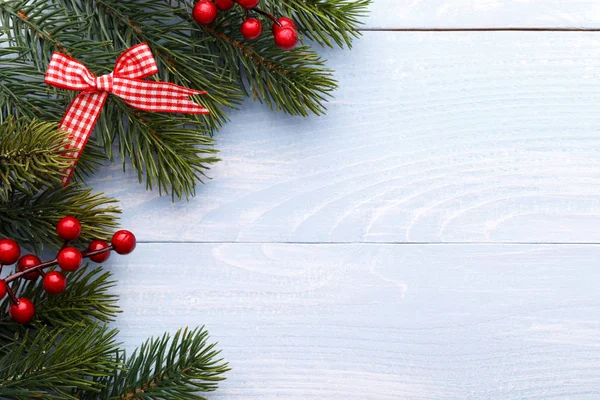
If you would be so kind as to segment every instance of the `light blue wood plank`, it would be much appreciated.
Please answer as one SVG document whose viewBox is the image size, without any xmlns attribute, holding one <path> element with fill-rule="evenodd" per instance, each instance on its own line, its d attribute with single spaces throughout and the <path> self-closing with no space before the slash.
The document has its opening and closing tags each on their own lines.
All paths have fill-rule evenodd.
<svg viewBox="0 0 600 400">
<path fill-rule="evenodd" d="M 432 29 L 457 28 L 461 29 L 470 28 L 600 28 L 600 7 L 597 1 L 591 0 L 576 0 L 572 1 L 556 0 L 444 0 L 374 0 L 371 7 L 371 13 L 366 22 L 366 27 L 371 29 L 418 28 Z"/>
<path fill-rule="evenodd" d="M 191 201 L 172 204 L 170 200 L 144 191 L 132 174 L 123 175 L 119 165 L 105 170 L 90 183 L 123 201 L 123 225 L 135 230 L 143 241 L 407 242 L 600 242 L 600 117 L 600 35 L 593 33 L 521 32 L 367 32 L 352 53 L 335 51 L 325 52 L 341 83 L 326 117 L 303 119 L 272 113 L 264 106 L 247 102 L 217 137 L 223 161 L 210 172 L 215 179 L 199 189 L 199 196 Z"/>
<path fill-rule="evenodd" d="M 594 399 L 600 397 L 600 270 L 598 266 L 600 246 L 564 245 L 298 245 L 269 244 L 141 244 L 132 256 L 114 258 L 109 266 L 118 280 L 117 292 L 124 311 L 115 325 L 121 329 L 120 337 L 130 348 L 150 335 L 188 325 L 205 324 L 233 367 L 227 382 L 210 399 L 300 400 L 399 399 Z"/>
</svg>

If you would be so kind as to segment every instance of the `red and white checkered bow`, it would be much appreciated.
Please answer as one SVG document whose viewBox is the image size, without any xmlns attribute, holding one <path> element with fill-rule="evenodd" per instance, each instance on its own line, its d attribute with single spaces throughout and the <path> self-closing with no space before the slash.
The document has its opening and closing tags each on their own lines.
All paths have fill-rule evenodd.
<svg viewBox="0 0 600 400">
<path fill-rule="evenodd" d="M 116 63 L 113 72 L 96 78 L 82 63 L 58 52 L 54 53 L 45 76 L 45 82 L 55 87 L 82 92 L 71 103 L 60 125 L 61 128 L 69 132 L 71 141 L 69 149 L 75 148 L 78 150 L 64 154 L 73 158 L 73 165 L 64 171 L 63 185 L 67 184 L 73 173 L 76 164 L 84 148 L 95 125 L 109 93 L 118 96 L 131 106 L 144 111 L 198 114 L 208 114 L 208 110 L 190 100 L 189 95 L 203 94 L 207 92 L 189 89 L 171 83 L 141 80 L 158 72 L 156 63 L 150 49 L 145 42 L 132 47 L 121 54 Z"/>
</svg>

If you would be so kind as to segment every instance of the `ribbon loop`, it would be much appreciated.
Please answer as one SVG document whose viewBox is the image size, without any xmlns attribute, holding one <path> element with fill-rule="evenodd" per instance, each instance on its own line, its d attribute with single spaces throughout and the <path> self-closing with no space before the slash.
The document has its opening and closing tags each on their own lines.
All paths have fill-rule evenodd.
<svg viewBox="0 0 600 400">
<path fill-rule="evenodd" d="M 72 166 L 65 170 L 64 185 L 69 182 L 77 162 L 94 127 L 109 93 L 118 96 L 131 106 L 144 111 L 196 114 L 209 114 L 207 109 L 189 99 L 190 95 L 203 94 L 207 92 L 188 89 L 171 83 L 140 80 L 158 72 L 157 64 L 146 42 L 132 47 L 120 55 L 112 73 L 97 77 L 78 61 L 59 53 L 54 53 L 45 76 L 45 83 L 60 88 L 82 92 L 71 103 L 60 125 L 61 128 L 69 132 L 71 144 L 66 147 L 79 149 L 64 155 L 73 158 Z"/>
</svg>

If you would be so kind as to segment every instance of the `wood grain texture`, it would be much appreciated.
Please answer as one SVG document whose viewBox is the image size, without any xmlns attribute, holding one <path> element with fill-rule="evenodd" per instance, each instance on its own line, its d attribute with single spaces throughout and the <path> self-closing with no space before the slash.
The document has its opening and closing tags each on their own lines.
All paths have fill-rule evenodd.
<svg viewBox="0 0 600 400">
<path fill-rule="evenodd" d="M 599 245 L 366 245 L 208 244 L 141 244 L 134 255 L 112 259 L 110 267 L 119 281 L 117 289 L 124 312 L 117 321 L 121 337 L 130 348 L 150 335 L 188 325 L 205 324 L 233 367 L 228 379 L 210 399 L 326 399 L 330 400 L 367 399 L 597 399 L 600 395 L 600 292 Z"/>
<path fill-rule="evenodd" d="M 373 0 L 370 16 L 366 20 L 365 29 L 409 29 L 413 28 L 426 29 L 462 29 L 483 28 L 487 29 L 502 28 L 529 28 L 596 29 L 600 28 L 600 3 L 594 0 L 429 0 Z"/>
<path fill-rule="evenodd" d="M 210 172 L 214 179 L 199 189 L 198 198 L 173 204 L 169 197 L 158 198 L 156 193 L 146 193 L 133 174 L 123 175 L 118 165 L 106 169 L 90 183 L 123 201 L 123 224 L 137 232 L 142 241 L 345 242 L 600 242 L 600 204 L 600 36 L 596 33 L 523 32 L 366 32 L 352 53 L 333 51 L 325 52 L 341 83 L 326 117 L 305 119 L 283 116 L 249 100 L 217 137 L 223 160 Z"/>
</svg>

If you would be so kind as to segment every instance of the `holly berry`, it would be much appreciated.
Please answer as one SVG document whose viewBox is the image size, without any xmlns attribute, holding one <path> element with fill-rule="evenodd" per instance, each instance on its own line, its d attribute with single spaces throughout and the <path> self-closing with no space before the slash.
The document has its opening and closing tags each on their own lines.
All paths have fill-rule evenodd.
<svg viewBox="0 0 600 400">
<path fill-rule="evenodd" d="M 124 230 L 120 230 L 113 235 L 111 243 L 114 249 L 117 253 L 122 255 L 131 253 L 135 249 L 136 245 L 136 239 L 134 235 L 130 231 Z"/>
<path fill-rule="evenodd" d="M 242 24 L 240 28 L 241 33 L 245 38 L 249 40 L 253 40 L 257 38 L 261 35 L 262 31 L 262 24 L 258 19 L 254 18 L 247 18 Z"/>
<path fill-rule="evenodd" d="M 0 280 L 0 300 L 4 298 L 6 295 L 8 291 L 7 285 L 5 281 L 3 280 L 4 279 Z"/>
<path fill-rule="evenodd" d="M 298 37 L 295 29 L 288 27 L 280 27 L 274 35 L 275 44 L 280 48 L 284 50 L 291 50 L 297 45 L 298 41 Z"/>
<path fill-rule="evenodd" d="M 230 9 L 234 6 L 234 1 L 232 0 L 214 0 L 217 8 L 222 11 L 226 11 Z"/>
<path fill-rule="evenodd" d="M 10 265 L 16 263 L 20 256 L 20 248 L 18 244 L 14 240 L 10 239 L 2 239 L 0 242 L 0 264 L 6 265 Z"/>
<path fill-rule="evenodd" d="M 71 216 L 66 216 L 59 221 L 56 228 L 57 233 L 60 238 L 66 241 L 69 241 L 77 239 L 81 233 L 82 228 L 80 221 L 76 218 Z"/>
<path fill-rule="evenodd" d="M 257 7 L 260 1 L 261 0 L 235 0 L 240 6 L 247 9 L 251 9 Z"/>
<path fill-rule="evenodd" d="M 16 304 L 11 304 L 9 309 L 9 313 L 12 319 L 16 322 L 22 324 L 26 324 L 30 322 L 33 318 L 35 314 L 35 307 L 33 303 L 28 299 L 23 297 L 18 299 Z"/>
<path fill-rule="evenodd" d="M 58 255 L 57 260 L 58 264 L 60 268 L 66 271 L 75 271 L 81 266 L 82 262 L 82 255 L 80 251 L 73 247 L 66 247 L 61 250 Z"/>
<path fill-rule="evenodd" d="M 90 242 L 88 246 L 88 252 L 92 252 L 102 250 L 108 248 L 109 244 L 105 241 L 101 240 L 95 240 Z M 101 263 L 107 261 L 110 256 L 110 251 L 107 252 L 88 257 L 93 261 L 97 263 Z"/>
<path fill-rule="evenodd" d="M 296 26 L 293 20 L 289 18 L 285 17 L 281 17 L 276 20 L 279 22 L 279 26 L 277 23 L 274 23 L 272 27 L 272 32 L 274 36 L 280 29 L 284 27 L 288 27 L 292 28 L 296 31 Z"/>
<path fill-rule="evenodd" d="M 17 271 L 20 272 L 36 267 L 42 263 L 40 259 L 36 256 L 32 254 L 27 254 L 29 255 L 25 255 L 18 260 L 17 267 Z M 33 280 L 37 279 L 39 275 L 40 275 L 38 271 L 32 271 L 23 275 L 23 278 L 27 280 Z"/>
<path fill-rule="evenodd" d="M 216 5 L 212 1 L 208 0 L 199 0 L 195 5 L 193 9 L 193 17 L 196 22 L 202 25 L 207 25 L 212 23 L 216 19 L 218 11 Z"/>
<path fill-rule="evenodd" d="M 43 282 L 43 286 L 45 290 L 49 293 L 54 294 L 58 294 L 65 290 L 67 284 L 67 280 L 65 276 L 61 272 L 57 271 L 51 271 L 44 276 Z"/>
</svg>

